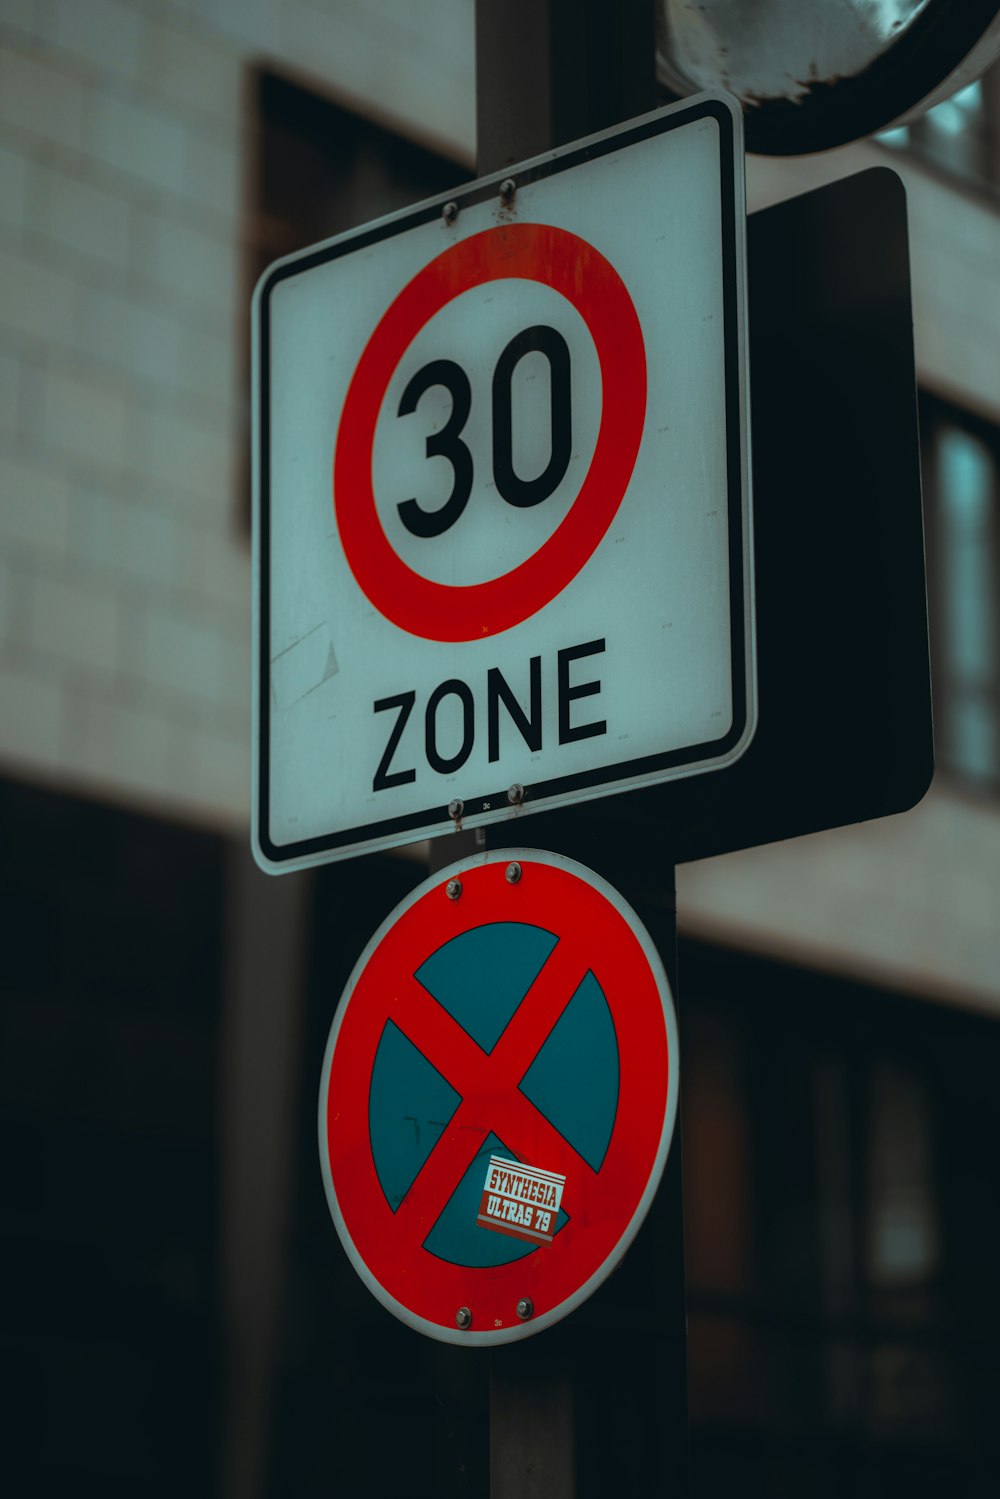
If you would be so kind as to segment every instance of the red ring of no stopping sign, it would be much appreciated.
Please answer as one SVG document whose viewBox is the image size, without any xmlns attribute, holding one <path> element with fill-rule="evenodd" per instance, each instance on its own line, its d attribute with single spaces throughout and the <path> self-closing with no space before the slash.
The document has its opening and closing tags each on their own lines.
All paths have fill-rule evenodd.
<svg viewBox="0 0 1000 1499">
<path fill-rule="evenodd" d="M 345 554 L 358 585 L 383 616 L 411 634 L 439 641 L 466 641 L 501 632 L 533 615 L 566 587 L 594 551 L 613 520 L 631 478 L 642 435 L 646 404 L 646 361 L 640 324 L 628 291 L 614 268 L 593 246 L 578 236 L 552 225 L 513 223 L 482 231 L 444 251 L 420 271 L 393 301 L 368 341 L 347 391 L 335 447 L 333 484 L 335 514 Z M 383 531 L 376 508 L 372 480 L 372 457 L 376 426 L 386 389 L 403 355 L 421 329 L 448 302 L 471 288 L 499 279 L 528 279 L 549 285 L 571 303 L 585 320 L 596 347 L 602 378 L 602 413 L 594 456 L 574 504 L 548 540 L 524 562 L 504 575 L 473 586 L 436 584 L 413 570 L 399 557 Z"/>
<path fill-rule="evenodd" d="M 596 1289 L 632 1242 L 658 1185 L 673 1134 L 678 1094 L 677 1029 L 669 987 L 651 940 L 620 896 L 593 872 L 550 852 L 506 850 L 475 856 L 424 883 L 382 924 L 355 968 L 333 1024 L 324 1060 L 319 1103 L 320 1154 L 329 1206 L 345 1249 L 369 1289 L 402 1321 L 440 1340 L 484 1346 L 530 1335 L 560 1319 Z M 523 1139 L 542 1129 L 539 1157 L 527 1164 L 569 1174 L 563 1202 L 570 1220 L 550 1245 L 511 1263 L 479 1269 L 440 1260 L 423 1245 L 443 1202 L 500 1117 L 500 1111 Z M 539 1047 L 585 971 L 593 972 L 609 1007 L 619 1053 L 619 1094 L 613 1131 L 599 1172 L 590 1171 L 521 1093 L 516 1081 L 493 1085 L 493 1067 L 517 1074 L 522 1054 L 531 1057 L 542 1010 Z M 457 935 L 499 921 L 541 925 L 561 939 L 492 1052 L 484 1054 L 413 977 L 422 961 Z M 377 1176 L 369 1133 L 369 1104 L 373 1062 L 386 1023 L 392 1018 L 421 1050 L 427 1044 L 463 1100 L 398 1210 L 389 1207 Z M 468 1091 L 453 1069 L 468 1065 L 471 1054 L 479 1081 Z M 515 1304 L 526 1296 L 534 1303 L 530 1323 L 519 1324 Z M 472 1312 L 472 1328 L 459 1332 L 454 1317 L 462 1305 Z M 522 877 L 512 884 L 504 875 L 511 854 L 520 862 Z M 447 897 L 451 876 L 461 876 L 460 899 Z M 455 1049 L 448 1064 L 438 1048 L 448 1035 Z M 506 1143 L 517 1152 L 522 1139 Z"/>
</svg>

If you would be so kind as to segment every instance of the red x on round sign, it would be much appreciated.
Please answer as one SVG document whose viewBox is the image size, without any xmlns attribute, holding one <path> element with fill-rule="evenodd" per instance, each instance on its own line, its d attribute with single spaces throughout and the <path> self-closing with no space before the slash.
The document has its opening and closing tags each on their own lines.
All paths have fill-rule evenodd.
<svg viewBox="0 0 1000 1499">
<path fill-rule="evenodd" d="M 409 1325 L 440 1340 L 485 1345 L 527 1336 L 566 1315 L 603 1281 L 635 1236 L 655 1193 L 669 1149 L 677 1107 L 678 1057 L 676 1022 L 666 977 L 646 930 L 613 889 L 593 873 L 557 855 L 535 851 L 494 851 L 461 862 L 422 885 L 383 923 L 356 966 L 332 1026 L 323 1067 L 319 1113 L 320 1153 L 328 1201 L 338 1233 L 355 1268 L 379 1300 Z"/>
</svg>

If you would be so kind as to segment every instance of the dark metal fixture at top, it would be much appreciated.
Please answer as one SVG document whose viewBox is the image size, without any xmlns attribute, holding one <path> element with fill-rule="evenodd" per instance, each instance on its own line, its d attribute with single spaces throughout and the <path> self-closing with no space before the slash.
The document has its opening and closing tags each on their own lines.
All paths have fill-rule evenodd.
<svg viewBox="0 0 1000 1499">
<path fill-rule="evenodd" d="M 915 117 L 979 77 L 1000 54 L 1000 0 L 657 0 L 657 75 L 664 100 L 721 87 L 736 95 L 744 107 L 748 150 L 768 154 L 800 154 L 828 149 Z"/>
</svg>

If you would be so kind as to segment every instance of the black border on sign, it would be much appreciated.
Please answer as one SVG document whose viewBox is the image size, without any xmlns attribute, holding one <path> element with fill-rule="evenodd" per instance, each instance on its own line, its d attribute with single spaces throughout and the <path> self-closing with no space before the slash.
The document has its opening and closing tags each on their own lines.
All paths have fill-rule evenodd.
<svg viewBox="0 0 1000 1499">
<path fill-rule="evenodd" d="M 270 685 L 269 674 L 270 604 L 270 294 L 282 280 L 439 218 L 444 204 L 453 200 L 460 208 L 496 197 L 497 183 L 509 174 L 522 186 L 707 116 L 719 125 L 728 508 L 729 519 L 732 724 L 720 739 L 531 784 L 525 810 L 554 796 L 567 797 L 606 784 L 649 777 L 687 763 L 710 773 L 703 760 L 722 757 L 738 743 L 747 727 L 745 614 L 740 370 L 737 313 L 738 283 L 735 161 L 733 116 L 723 100 L 707 96 L 581 143 L 554 155 L 481 179 L 278 264 L 261 278 L 257 297 L 259 489 L 258 526 L 259 613 L 257 623 L 257 837 L 262 855 L 275 865 L 336 855 L 342 847 L 360 854 L 395 839 L 401 843 L 429 836 L 450 820 L 446 804 L 436 803 L 421 811 L 281 845 L 270 839 Z M 501 809 L 495 821 L 510 813 L 506 785 L 482 796 L 464 800 L 463 818 L 476 819 L 488 809 Z M 615 784 L 608 794 L 631 788 Z"/>
</svg>

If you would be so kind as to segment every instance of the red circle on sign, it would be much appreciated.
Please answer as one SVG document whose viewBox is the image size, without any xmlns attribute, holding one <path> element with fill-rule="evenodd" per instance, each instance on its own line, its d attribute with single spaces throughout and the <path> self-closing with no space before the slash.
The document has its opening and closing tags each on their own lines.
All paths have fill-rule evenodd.
<svg viewBox="0 0 1000 1499">
<path fill-rule="evenodd" d="M 620 1260 L 652 1201 L 669 1149 L 677 1107 L 677 1030 L 669 987 L 654 948 L 640 921 L 600 877 L 555 854 L 508 850 L 483 853 L 426 882 L 386 920 L 358 963 L 331 1028 L 320 1088 L 319 1144 L 328 1202 L 342 1242 L 359 1274 L 382 1303 L 408 1324 L 443 1341 L 486 1345 L 526 1337 L 564 1316 L 592 1292 Z M 523 1166 L 566 1177 L 562 1203 L 567 1218 L 553 1239 L 510 1263 L 455 1264 L 425 1246 L 491 1137 L 498 1138 Z M 618 1087 L 609 1139 L 595 1169 L 519 1087 L 587 976 L 592 974 L 607 1004 L 618 1050 Z M 414 974 L 452 939 L 498 923 L 530 926 L 551 935 L 556 942 L 490 1050 L 485 1050 Z M 460 1100 L 395 1207 L 391 1206 L 375 1160 L 374 1075 L 376 1056 L 390 1021 Z M 521 1322 L 514 1309 L 526 1297 L 534 1304 L 530 1321 Z M 504 873 L 512 858 L 521 864 L 521 879 L 511 883 Z M 468 1308 L 472 1321 L 467 1331 L 455 1324 L 458 1308 Z M 462 887 L 459 899 L 448 898 L 448 881 L 457 877 Z M 435 1123 L 413 1117 L 414 1130 Z M 587 1091 L 587 1075 L 570 1082 Z M 475 1227 L 490 1243 L 493 1230 Z"/>
<path fill-rule="evenodd" d="M 641 439 L 646 407 L 646 361 L 640 324 L 628 291 L 612 265 L 586 240 L 552 225 L 513 223 L 482 231 L 440 253 L 403 288 L 377 325 L 354 372 L 343 407 L 334 454 L 334 507 L 344 552 L 358 585 L 383 616 L 411 634 L 439 641 L 467 641 L 502 632 L 537 612 L 569 584 L 603 538 L 621 503 L 633 471 Z M 442 585 L 424 577 L 405 564 L 388 540 L 377 514 L 372 479 L 372 458 L 376 426 L 386 389 L 403 355 L 422 328 L 447 303 L 468 290 L 498 279 L 534 280 L 550 286 L 572 304 L 585 320 L 596 347 L 602 378 L 602 413 L 594 456 L 577 497 L 559 526 L 535 553 L 504 575 L 469 586 Z"/>
</svg>

